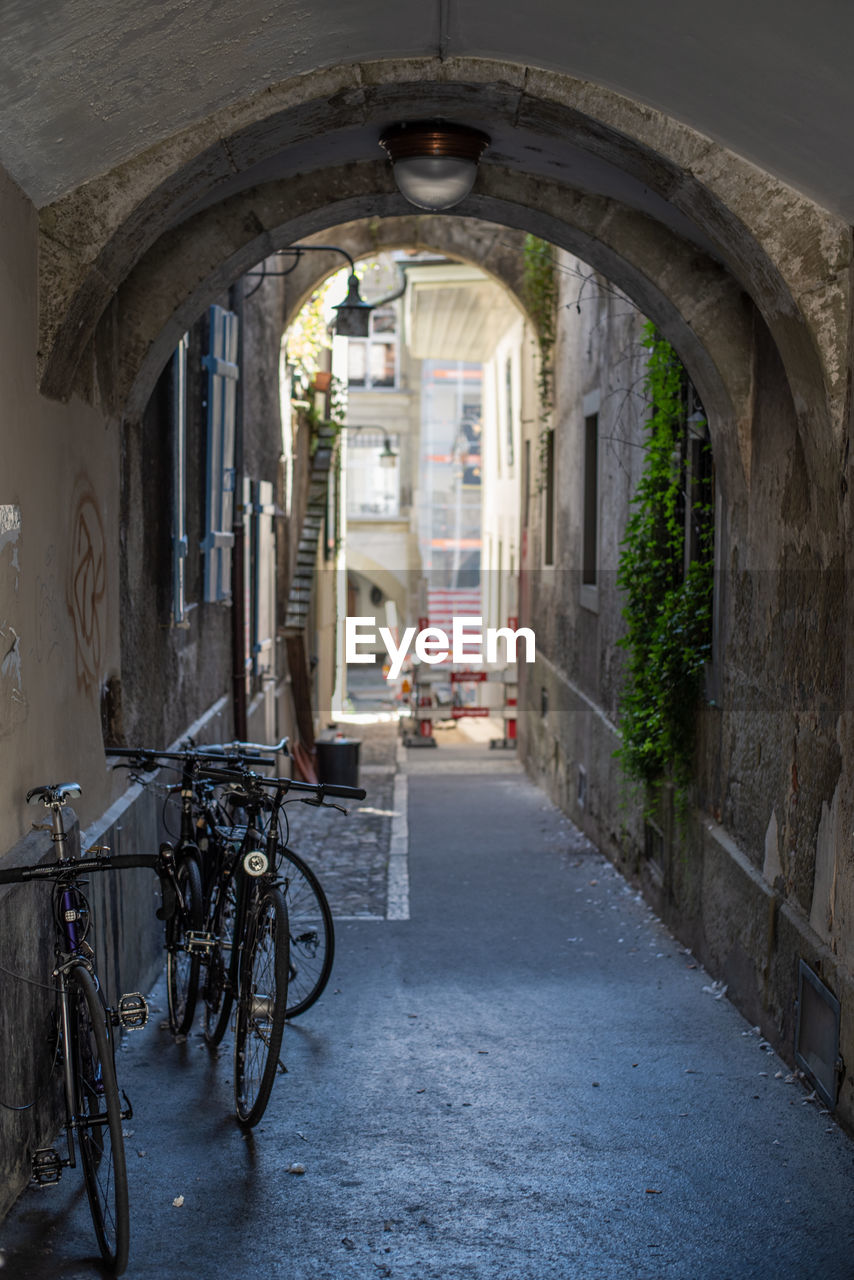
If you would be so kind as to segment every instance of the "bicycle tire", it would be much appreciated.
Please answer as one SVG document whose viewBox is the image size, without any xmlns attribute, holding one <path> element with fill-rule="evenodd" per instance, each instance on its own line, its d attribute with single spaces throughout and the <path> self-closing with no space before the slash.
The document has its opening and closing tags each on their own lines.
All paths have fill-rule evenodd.
<svg viewBox="0 0 854 1280">
<path fill-rule="evenodd" d="M 324 891 L 314 871 L 299 855 L 281 846 L 278 859 L 278 874 L 285 882 L 285 898 L 288 914 L 290 944 L 289 949 L 288 999 L 286 1017 L 297 1017 L 313 1005 L 327 985 L 334 961 L 334 929 L 331 910 Z"/>
<path fill-rule="evenodd" d="M 201 876 L 198 864 L 194 856 L 187 854 L 179 861 L 176 876 L 186 906 L 183 912 L 179 907 L 166 925 L 167 949 L 167 992 L 169 1024 L 173 1035 L 187 1035 L 192 1027 L 198 996 L 201 958 L 198 953 L 190 954 L 184 949 L 187 930 L 201 930 L 203 923 L 203 904 Z"/>
<path fill-rule="evenodd" d="M 91 974 L 83 965 L 71 969 L 68 975 L 70 1018 L 70 1051 L 75 1095 L 72 1101 L 72 1111 L 77 1121 L 76 1134 L 93 1224 L 102 1256 L 114 1275 L 120 1275 L 127 1267 L 129 1244 L 129 1220 L 128 1187 L 120 1102 L 115 1070 L 114 1045 L 107 1011 Z"/>
<path fill-rule="evenodd" d="M 203 991 L 205 1010 L 205 1040 L 211 1048 L 219 1045 L 228 1027 L 234 998 L 229 978 L 229 973 L 233 942 L 236 896 L 234 881 L 231 877 L 226 881 L 221 880 L 214 888 L 210 915 L 211 931 L 217 940 L 209 954 Z"/>
<path fill-rule="evenodd" d="M 261 1119 L 268 1103 L 278 1067 L 287 1006 L 288 959 L 289 941 L 287 909 L 283 893 L 275 886 L 261 891 L 260 897 L 250 906 L 242 958 L 234 1046 L 234 1092 L 237 1118 L 246 1127 L 252 1127 Z"/>
</svg>

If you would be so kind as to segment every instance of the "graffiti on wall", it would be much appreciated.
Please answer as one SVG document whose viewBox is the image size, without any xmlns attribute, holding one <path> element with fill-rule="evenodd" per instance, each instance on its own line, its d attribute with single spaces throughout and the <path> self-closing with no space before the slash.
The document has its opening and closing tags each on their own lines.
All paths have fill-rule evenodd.
<svg viewBox="0 0 854 1280">
<path fill-rule="evenodd" d="M 76 656 L 76 675 L 78 687 L 88 692 L 98 688 L 102 664 L 106 602 L 106 547 L 102 519 L 93 494 L 87 490 L 80 494 L 74 508 L 70 554 L 70 573 L 68 593 L 68 606 L 72 621 Z"/>
</svg>

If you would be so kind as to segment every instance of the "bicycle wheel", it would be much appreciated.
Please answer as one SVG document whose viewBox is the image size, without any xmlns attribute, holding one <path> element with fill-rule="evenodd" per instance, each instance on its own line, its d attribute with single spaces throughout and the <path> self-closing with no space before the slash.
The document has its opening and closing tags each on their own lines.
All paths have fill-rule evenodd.
<svg viewBox="0 0 854 1280">
<path fill-rule="evenodd" d="M 214 887 L 209 918 L 211 922 L 210 929 L 216 940 L 209 954 L 203 990 L 205 1009 L 205 1039 L 209 1045 L 215 1046 L 220 1043 L 227 1029 L 233 1002 L 233 995 L 229 975 L 233 943 L 234 925 L 236 909 L 236 893 L 233 878 L 229 877 L 226 881 L 220 880 Z"/>
<path fill-rule="evenodd" d="M 234 1081 L 236 1111 L 239 1121 L 248 1127 L 256 1124 L 264 1113 L 277 1072 L 285 1020 L 287 1000 L 289 933 L 287 910 L 284 897 L 278 888 L 272 887 L 262 891 L 259 899 L 251 905 L 247 921 L 245 948 L 241 961 L 240 982 L 235 1036 Z"/>
<path fill-rule="evenodd" d="M 186 935 L 188 930 L 201 930 L 203 922 L 203 905 L 201 876 L 195 857 L 188 854 L 180 860 L 177 870 L 177 879 L 185 905 L 183 911 L 178 907 L 166 927 L 167 965 L 167 988 L 169 1023 L 173 1035 L 187 1035 L 192 1027 L 199 988 L 200 954 L 187 952 Z"/>
<path fill-rule="evenodd" d="M 283 847 L 279 852 L 278 873 L 284 879 L 290 936 L 287 1017 L 296 1017 L 309 1008 L 323 992 L 331 973 L 334 956 L 334 931 L 331 911 L 325 893 L 315 873 L 300 856 Z"/>
<path fill-rule="evenodd" d="M 121 1274 L 127 1266 L 129 1239 L 128 1189 L 120 1103 L 115 1071 L 114 1048 L 108 1015 L 90 972 L 83 965 L 72 968 L 68 975 L 70 1018 L 70 1053 L 74 1093 L 70 1108 L 77 1124 L 76 1134 L 92 1218 L 101 1254 L 114 1274 Z"/>
</svg>

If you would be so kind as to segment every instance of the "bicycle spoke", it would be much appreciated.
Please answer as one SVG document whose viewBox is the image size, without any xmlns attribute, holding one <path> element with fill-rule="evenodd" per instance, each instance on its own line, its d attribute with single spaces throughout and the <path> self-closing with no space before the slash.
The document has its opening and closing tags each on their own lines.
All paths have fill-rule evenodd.
<svg viewBox="0 0 854 1280">
<path fill-rule="evenodd" d="M 242 966 L 235 1041 L 235 1098 L 238 1117 L 245 1124 L 256 1124 L 265 1109 L 277 1071 L 287 1000 L 289 938 L 285 902 L 279 891 L 271 888 L 254 909 L 248 928 L 246 949 Z"/>
<path fill-rule="evenodd" d="M 75 1112 L 77 1141 L 94 1225 L 102 1255 L 118 1274 L 126 1265 L 128 1249 L 128 1197 L 120 1102 L 116 1082 L 109 1018 L 89 972 L 82 966 L 69 975 L 71 1041 L 69 1045 L 76 1089 Z"/>
</svg>

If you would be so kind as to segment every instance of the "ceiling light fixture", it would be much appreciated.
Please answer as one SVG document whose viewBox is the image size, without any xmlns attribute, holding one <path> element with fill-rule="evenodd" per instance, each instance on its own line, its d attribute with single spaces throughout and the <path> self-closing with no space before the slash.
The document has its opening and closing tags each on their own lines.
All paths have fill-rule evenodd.
<svg viewBox="0 0 854 1280">
<path fill-rule="evenodd" d="M 431 212 L 442 211 L 454 207 L 466 197 L 473 187 L 481 155 L 491 142 L 487 135 L 475 129 L 442 121 L 425 121 L 397 125 L 386 131 L 379 140 L 392 162 L 395 180 L 399 190 L 412 205 Z"/>
</svg>

